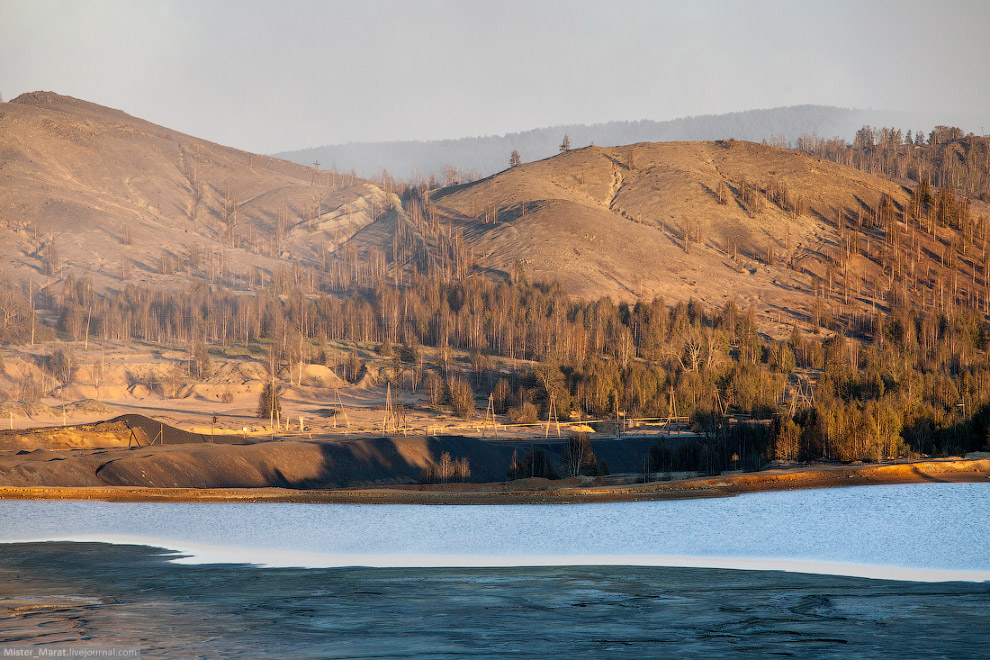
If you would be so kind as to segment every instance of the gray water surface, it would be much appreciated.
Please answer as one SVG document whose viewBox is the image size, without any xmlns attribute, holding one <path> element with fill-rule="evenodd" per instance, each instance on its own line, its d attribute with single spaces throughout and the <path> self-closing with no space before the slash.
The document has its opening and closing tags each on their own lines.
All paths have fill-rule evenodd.
<svg viewBox="0 0 990 660">
<path fill-rule="evenodd" d="M 189 563 L 252 563 L 261 565 L 314 567 L 363 566 L 655 565 L 777 569 L 908 579 L 953 579 L 990 580 L 990 484 L 915 484 L 756 493 L 731 498 L 597 504 L 451 506 L 258 503 L 129 503 L 25 501 L 0 501 L 0 542 L 77 540 L 140 543 L 183 551 Z M 915 569 L 915 574 L 884 574 L 882 568 Z"/>
</svg>

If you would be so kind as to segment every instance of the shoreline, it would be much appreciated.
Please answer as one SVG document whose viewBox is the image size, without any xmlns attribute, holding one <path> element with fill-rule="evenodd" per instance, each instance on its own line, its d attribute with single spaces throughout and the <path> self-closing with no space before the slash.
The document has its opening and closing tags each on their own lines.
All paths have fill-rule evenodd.
<svg viewBox="0 0 990 660">
<path fill-rule="evenodd" d="M 85 500 L 131 502 L 262 502 L 361 504 L 436 504 L 447 505 L 585 503 L 668 500 L 732 496 L 744 493 L 856 486 L 938 482 L 955 483 L 965 482 L 990 483 L 990 458 L 940 459 L 884 464 L 815 466 L 723 475 L 674 481 L 618 486 L 587 486 L 557 485 L 546 480 L 480 484 L 402 485 L 324 490 L 300 490 L 285 488 L 166 488 L 127 486 L 0 486 L 0 500 Z"/>
<path fill-rule="evenodd" d="M 39 544 L 106 545 L 123 549 L 138 548 L 158 552 L 168 563 L 183 566 L 246 566 L 263 569 L 332 570 L 336 569 L 405 570 L 566 569 L 597 567 L 622 568 L 651 568 L 770 572 L 902 582 L 929 583 L 961 582 L 990 583 L 990 570 L 975 568 L 937 568 L 784 557 L 760 557 L 709 555 L 628 554 L 612 555 L 433 555 L 393 553 L 347 554 L 212 545 L 161 538 L 101 535 L 0 540 L 0 546 L 33 546 Z"/>
</svg>

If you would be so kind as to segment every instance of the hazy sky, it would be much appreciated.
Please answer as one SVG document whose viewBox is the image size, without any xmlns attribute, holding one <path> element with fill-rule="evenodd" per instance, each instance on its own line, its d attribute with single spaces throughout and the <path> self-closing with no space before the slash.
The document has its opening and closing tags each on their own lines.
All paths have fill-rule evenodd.
<svg viewBox="0 0 990 660">
<path fill-rule="evenodd" d="M 368 1 L 145 0 L 111 1 L 0 0 L 0 92 L 6 100 L 26 91 L 49 90 L 104 104 L 196 136 L 260 153 L 349 141 L 438 138 L 503 133 L 550 125 L 628 119 L 659 119 L 806 103 L 893 110 L 976 112 L 990 105 L 986 68 L 989 58 L 990 1 L 931 1 L 657 1 Z"/>
</svg>

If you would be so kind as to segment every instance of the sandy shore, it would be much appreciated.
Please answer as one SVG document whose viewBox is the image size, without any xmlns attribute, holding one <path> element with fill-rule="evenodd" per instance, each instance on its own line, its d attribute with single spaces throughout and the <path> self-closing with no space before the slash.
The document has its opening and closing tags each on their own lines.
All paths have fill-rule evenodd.
<svg viewBox="0 0 990 660">
<path fill-rule="evenodd" d="M 532 479 L 503 483 L 474 484 L 418 485 L 322 490 L 301 490 L 282 488 L 158 488 L 124 486 L 88 487 L 0 487 L 0 499 L 136 501 L 273 502 L 427 504 L 506 504 L 638 501 L 730 496 L 751 492 L 871 485 L 941 482 L 990 482 L 990 458 L 916 461 L 887 464 L 818 466 L 723 475 L 712 477 L 622 486 L 583 486 L 574 484 L 575 480 L 555 481 Z"/>
</svg>

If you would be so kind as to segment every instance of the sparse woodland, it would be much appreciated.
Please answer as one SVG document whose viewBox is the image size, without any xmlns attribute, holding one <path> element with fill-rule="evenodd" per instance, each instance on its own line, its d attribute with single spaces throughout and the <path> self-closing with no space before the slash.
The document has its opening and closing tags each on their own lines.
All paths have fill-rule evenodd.
<svg viewBox="0 0 990 660">
<path fill-rule="evenodd" d="M 967 197 L 979 198 L 985 201 L 990 198 L 990 138 L 965 134 L 957 127 L 937 126 L 926 135 L 923 131 L 912 132 L 899 129 L 864 126 L 857 133 L 851 145 L 840 138 L 823 139 L 817 136 L 802 135 L 792 147 L 797 151 L 845 165 L 852 166 L 867 172 L 899 180 L 909 180 L 916 183 L 925 182 L 932 188 L 945 188 Z"/>
<path fill-rule="evenodd" d="M 987 140 L 938 129 L 925 142 L 894 131 L 865 131 L 853 145 L 802 137 L 798 150 L 913 183 L 909 206 L 901 209 L 886 197 L 876 206 L 834 218 L 841 239 L 826 276 L 816 283 L 816 309 L 809 325 L 778 341 L 761 335 L 755 308 L 742 309 L 733 301 L 716 309 L 692 300 L 652 300 L 631 304 L 571 299 L 559 285 L 530 282 L 521 263 L 504 280 L 478 273 L 460 232 L 439 218 L 424 189 L 402 190 L 405 221 L 395 223 L 391 253 L 359 254 L 352 249 L 325 259 L 322 267 L 283 269 L 238 290 L 203 280 L 179 291 L 130 285 L 114 296 L 97 292 L 88 280 L 68 276 L 39 293 L 28 284 L 8 283 L 0 291 L 0 342 L 20 344 L 60 339 L 138 342 L 188 348 L 191 379 L 208 376 L 209 347 L 262 344 L 282 363 L 323 362 L 353 382 L 362 371 L 357 351 L 328 351 L 326 344 L 373 347 L 393 364 L 387 377 L 400 387 L 425 390 L 432 401 L 470 418 L 476 400 L 492 395 L 496 411 L 518 421 L 546 419 L 551 400 L 560 418 L 689 417 L 700 438 L 670 447 L 660 443 L 651 451 L 646 471 L 756 469 L 771 461 L 875 461 L 917 454 L 940 456 L 986 449 L 990 424 L 990 329 L 987 324 L 990 259 L 986 219 L 972 212 L 972 200 L 990 192 Z M 773 203 L 801 215 L 803 202 L 777 182 L 755 182 L 740 192 L 746 205 Z M 569 449 L 571 474 L 589 473 L 594 467 L 581 443 Z M 854 258 L 871 262 L 883 276 L 864 283 L 849 267 Z M 852 312 L 848 301 L 869 291 L 873 313 Z M 428 477 L 438 481 L 465 478 L 466 464 Z M 543 458 L 527 455 L 512 469 L 531 471 Z"/>
</svg>

